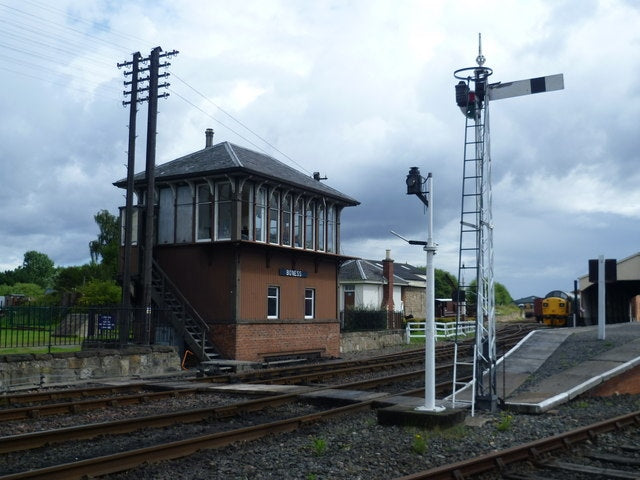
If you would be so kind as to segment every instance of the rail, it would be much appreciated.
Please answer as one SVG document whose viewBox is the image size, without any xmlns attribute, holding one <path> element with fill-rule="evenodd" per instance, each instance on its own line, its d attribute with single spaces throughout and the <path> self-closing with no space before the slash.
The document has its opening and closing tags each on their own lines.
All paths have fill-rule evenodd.
<svg viewBox="0 0 640 480">
<path fill-rule="evenodd" d="M 475 321 L 449 322 L 441 322 L 435 321 L 435 333 L 436 339 L 448 339 L 456 336 L 464 336 L 475 333 Z M 405 330 L 406 343 L 411 343 L 412 338 L 425 338 L 425 328 L 426 322 L 407 322 Z"/>
</svg>

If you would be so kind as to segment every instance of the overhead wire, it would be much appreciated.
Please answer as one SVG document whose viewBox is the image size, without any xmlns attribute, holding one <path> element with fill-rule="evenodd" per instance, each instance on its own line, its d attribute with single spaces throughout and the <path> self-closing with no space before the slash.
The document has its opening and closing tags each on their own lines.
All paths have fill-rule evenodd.
<svg viewBox="0 0 640 480">
<path fill-rule="evenodd" d="M 56 52 L 68 56 L 78 54 L 74 48 L 84 50 L 83 60 L 105 67 L 112 66 L 108 56 L 87 51 L 87 39 L 96 44 L 118 52 L 131 52 L 133 50 L 111 40 L 115 37 L 145 43 L 147 41 L 129 33 L 116 31 L 102 24 L 87 20 L 50 5 L 34 0 L 22 0 L 20 6 L 32 6 L 55 15 L 59 18 L 65 18 L 108 35 L 108 40 L 99 36 L 9 5 L 0 0 L 0 8 L 12 15 L 10 19 L 4 18 L 0 21 L 12 29 L 18 29 L 20 33 L 11 33 L 9 36 L 23 41 L 35 48 L 18 47 L 9 43 L 0 43 L 0 47 L 29 56 L 37 62 L 41 61 L 59 65 L 64 63 L 65 57 L 56 56 Z M 0 56 L 12 64 L 59 77 L 60 81 L 0 65 L 0 69 L 34 79 L 89 93 L 94 93 L 104 98 L 113 98 L 103 95 L 99 88 L 92 90 L 79 88 L 62 79 L 74 78 L 81 82 L 87 83 L 86 77 L 76 74 L 72 70 L 64 74 L 41 63 L 36 63 L 5 55 Z M 191 91 L 206 101 L 231 120 L 290 162 L 306 172 L 310 173 L 307 169 L 240 120 L 214 102 L 208 97 L 171 70 L 170 74 Z M 265 149 L 187 98 L 174 88 L 170 88 L 170 92 L 223 127 L 266 154 L 270 154 Z M 83 63 L 83 69 L 87 72 L 92 72 L 97 75 L 104 75 L 104 71 L 90 68 Z M 37 22 L 42 28 L 36 27 L 24 21 Z M 94 83 L 95 87 L 100 87 L 102 83 Z M 44 47 L 47 53 L 38 50 Z"/>
<path fill-rule="evenodd" d="M 308 173 L 311 173 L 306 168 L 301 165 L 292 158 L 283 152 L 246 125 L 218 105 L 205 95 L 177 75 L 171 70 L 171 75 L 197 94 L 215 107 L 224 114 L 258 138 L 270 147 L 285 157 L 299 167 Z M 252 145 L 256 145 L 252 143 Z"/>
</svg>

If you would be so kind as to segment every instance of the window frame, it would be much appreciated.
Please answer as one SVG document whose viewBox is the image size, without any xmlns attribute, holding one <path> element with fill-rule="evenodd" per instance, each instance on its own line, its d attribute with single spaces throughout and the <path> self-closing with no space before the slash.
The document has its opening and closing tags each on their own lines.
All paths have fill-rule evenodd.
<svg viewBox="0 0 640 480">
<path fill-rule="evenodd" d="M 326 211 L 327 218 L 326 223 L 326 234 L 327 238 L 326 243 L 326 251 L 330 253 L 337 253 L 337 213 L 335 205 L 331 204 L 327 206 Z"/>
<path fill-rule="evenodd" d="M 304 226 L 304 248 L 307 250 L 315 250 L 316 228 L 316 204 L 314 200 L 309 200 L 305 207 L 304 219 L 305 217 Z"/>
<path fill-rule="evenodd" d="M 291 193 L 282 195 L 281 202 L 281 215 L 282 219 L 281 232 L 281 244 L 290 247 L 292 246 L 292 236 L 293 230 L 292 226 L 293 208 L 293 199 Z"/>
<path fill-rule="evenodd" d="M 293 247 L 301 249 L 304 248 L 304 199 L 300 197 L 294 200 L 293 209 Z"/>
<path fill-rule="evenodd" d="M 223 182 L 217 182 L 215 185 L 215 196 L 214 219 L 214 237 L 215 241 L 224 241 L 231 240 L 232 236 L 233 222 L 233 189 L 231 183 L 227 181 Z M 225 212 L 222 208 L 228 209 L 227 214 L 228 212 L 228 236 L 221 236 L 221 222 L 225 218 L 220 214 Z M 227 186 L 229 195 L 228 198 L 221 199 L 221 189 Z"/>
<path fill-rule="evenodd" d="M 194 239 L 193 222 L 194 224 L 194 194 L 192 185 L 177 185 L 175 193 L 175 217 L 174 226 L 175 230 L 174 243 L 179 244 L 192 243 Z"/>
<path fill-rule="evenodd" d="M 267 319 L 278 319 L 280 312 L 280 287 L 276 285 L 268 285 L 267 290 Z M 275 313 L 272 309 L 273 305 L 275 309 Z M 276 302 L 272 305 L 272 301 Z"/>
<path fill-rule="evenodd" d="M 316 302 L 316 288 L 305 288 L 304 307 L 304 319 L 311 319 L 315 318 L 316 310 L 315 312 Z"/>
<path fill-rule="evenodd" d="M 210 242 L 212 239 L 212 226 L 213 222 L 212 213 L 212 206 L 213 200 L 211 192 L 211 188 L 209 184 L 197 184 L 196 189 L 196 242 Z M 208 237 L 200 237 L 200 230 L 201 228 L 203 215 L 201 215 L 202 211 L 201 208 L 206 208 L 206 215 L 203 217 L 208 219 Z M 206 189 L 207 201 L 203 201 L 201 197 L 201 192 Z"/>
<path fill-rule="evenodd" d="M 316 218 L 317 222 L 316 233 L 316 250 L 321 251 L 326 251 L 326 207 L 323 202 L 318 202 L 316 209 Z"/>
<path fill-rule="evenodd" d="M 269 195 L 268 216 L 268 242 L 271 244 L 280 244 L 280 233 L 281 229 L 280 222 L 281 200 L 281 195 L 279 191 L 274 188 Z"/>
<path fill-rule="evenodd" d="M 268 222 L 267 213 L 268 202 L 267 189 L 265 186 L 260 186 L 255 189 L 254 214 L 255 242 L 266 243 L 267 237 Z M 261 222 L 257 222 L 260 218 Z"/>
</svg>

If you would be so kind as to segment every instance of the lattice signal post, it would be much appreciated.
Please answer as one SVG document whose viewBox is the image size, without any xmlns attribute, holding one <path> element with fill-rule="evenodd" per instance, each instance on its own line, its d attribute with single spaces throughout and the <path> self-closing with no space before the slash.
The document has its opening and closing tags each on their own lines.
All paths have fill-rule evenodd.
<svg viewBox="0 0 640 480">
<path fill-rule="evenodd" d="M 479 35 L 479 48 L 476 60 L 477 66 L 464 68 L 454 71 L 454 77 L 460 81 L 455 87 L 456 102 L 466 118 L 461 207 L 459 259 L 458 270 L 458 289 L 455 293 L 457 308 L 457 322 L 465 321 L 467 305 L 471 306 L 475 292 L 476 339 L 473 359 L 474 380 L 470 383 L 457 381 L 458 365 L 469 365 L 469 362 L 459 361 L 456 347 L 452 398 L 455 406 L 457 393 L 471 388 L 470 400 L 473 410 L 476 406 L 481 409 L 494 411 L 497 406 L 496 373 L 495 316 L 493 264 L 493 235 L 490 146 L 489 135 L 489 101 L 531 94 L 564 89 L 563 74 L 510 82 L 489 84 L 488 80 L 494 71 L 486 66 Z"/>
</svg>

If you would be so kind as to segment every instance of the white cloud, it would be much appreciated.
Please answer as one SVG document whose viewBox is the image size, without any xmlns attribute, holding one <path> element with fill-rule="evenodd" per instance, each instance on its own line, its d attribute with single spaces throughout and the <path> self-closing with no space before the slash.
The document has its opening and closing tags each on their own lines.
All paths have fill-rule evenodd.
<svg viewBox="0 0 640 480">
<path fill-rule="evenodd" d="M 121 107 L 124 76 L 115 66 L 139 50 L 145 57 L 154 46 L 181 51 L 171 62 L 171 96 L 159 104 L 157 148 L 159 164 L 204 147 L 204 128 L 215 128 L 215 141 L 227 140 L 254 149 L 261 148 L 298 168 L 327 174 L 327 184 L 359 199 L 363 205 L 345 210 L 342 224 L 344 253 L 379 259 L 389 247 L 395 260 L 424 264 L 422 248 L 409 246 L 387 233 L 391 228 L 410 238 L 424 236 L 424 212 L 417 199 L 404 195 L 404 178 L 411 165 L 434 174 L 436 266 L 456 273 L 465 120 L 454 103 L 454 69 L 475 66 L 478 32 L 482 32 L 483 52 L 494 71 L 491 81 L 506 81 L 564 72 L 566 90 L 492 103 L 491 110 L 491 146 L 493 162 L 496 277 L 519 297 L 568 287 L 574 276 L 586 269 L 585 259 L 600 247 L 621 258 L 637 250 L 640 199 L 636 118 L 640 103 L 635 84 L 639 74 L 640 7 L 622 0 L 571 2 L 537 0 L 528 2 L 414 1 L 291 2 L 283 0 L 195 2 L 191 1 L 119 2 L 67 0 L 40 10 L 28 2 L 11 2 L 11 6 L 55 23 L 38 22 L 37 33 L 27 33 L 15 47 L 29 51 L 50 32 L 61 50 L 46 50 L 53 63 L 25 53 L 21 58 L 34 64 L 29 67 L 0 56 L 5 86 L 0 92 L 3 175 L 11 175 L 2 190 L 0 267 L 21 262 L 26 249 L 45 251 L 59 264 L 85 261 L 89 243 L 97 233 L 92 216 L 103 207 L 115 213 L 124 193 L 110 184 L 125 176 L 128 110 Z M 138 106 L 137 171 L 142 169 L 145 156 L 146 104 Z M 192 87 L 268 141 L 268 145 L 200 96 Z M 29 22 L 31 17 L 5 13 L 7 21 Z M 52 72 L 70 76 L 60 85 L 47 80 L 61 81 Z"/>
</svg>

